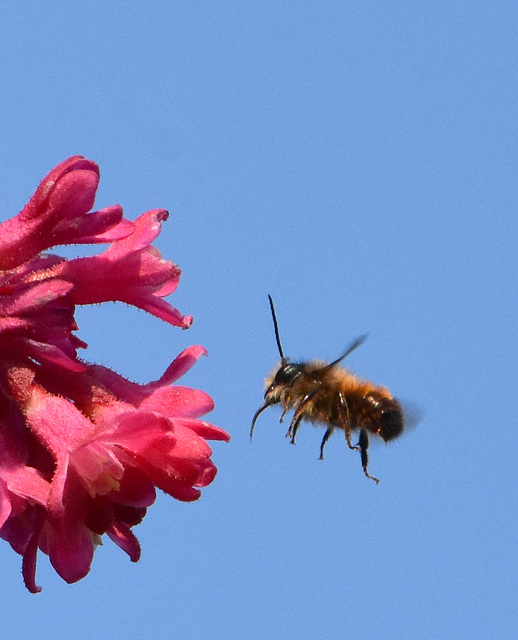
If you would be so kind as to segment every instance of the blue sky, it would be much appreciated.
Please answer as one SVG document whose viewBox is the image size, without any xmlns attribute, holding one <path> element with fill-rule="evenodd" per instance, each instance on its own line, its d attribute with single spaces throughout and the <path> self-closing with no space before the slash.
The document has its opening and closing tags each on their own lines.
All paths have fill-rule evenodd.
<svg viewBox="0 0 518 640">
<path fill-rule="evenodd" d="M 231 432 L 231 444 L 213 443 L 219 475 L 196 504 L 182 504 L 161 495 L 136 531 L 144 551 L 137 566 L 109 541 L 97 551 L 91 574 L 75 586 L 62 583 L 41 555 L 37 580 L 45 589 L 37 597 L 24 591 L 18 558 L 5 542 L 0 549 L 3 636 L 50 638 L 352 638 L 359 639 L 512 638 L 516 632 L 517 384 L 518 38 L 518 8 L 515 2 L 205 2 L 102 2 L 4 6 L 0 28 L 0 125 L 4 219 L 19 211 L 47 171 L 64 158 L 80 152 L 102 167 L 97 208 L 120 202 L 129 218 L 157 206 L 172 212 L 156 245 L 183 268 L 182 283 L 170 302 L 195 318 L 191 330 L 183 332 L 122 304 L 79 310 L 80 337 L 90 344 L 87 357 L 142 383 L 158 377 L 173 358 L 189 344 L 204 344 L 209 351 L 184 380 L 209 392 L 217 404 L 210 420 Z M 353 337 L 369 331 L 369 340 L 350 356 L 347 365 L 422 411 L 420 425 L 395 443 L 371 450 L 371 472 L 382 480 L 378 487 L 363 476 L 357 457 L 337 434 L 328 442 L 325 462 L 317 460 L 322 431 L 305 424 L 294 447 L 288 445 L 274 408 L 262 414 L 251 445 L 248 436 L 251 417 L 262 402 L 263 380 L 278 359 L 266 295 L 275 298 L 284 350 L 292 359 L 336 359 Z"/>
</svg>

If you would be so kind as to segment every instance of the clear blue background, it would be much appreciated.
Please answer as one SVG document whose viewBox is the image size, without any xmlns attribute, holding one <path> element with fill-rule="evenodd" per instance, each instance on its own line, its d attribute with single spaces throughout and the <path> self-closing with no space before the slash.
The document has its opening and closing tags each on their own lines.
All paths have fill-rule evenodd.
<svg viewBox="0 0 518 640">
<path fill-rule="evenodd" d="M 37 580 L 45 588 L 39 596 L 26 593 L 20 577 L 21 559 L 3 542 L 1 553 L 2 636 L 51 639 L 144 638 L 353 638 L 358 639 L 515 638 L 517 631 L 517 418 L 518 4 L 506 1 L 450 2 L 276 2 L 59 2 L 4 5 L 0 27 L 0 129 L 3 218 L 18 213 L 47 171 L 70 155 L 81 153 L 100 163 L 102 177 L 96 207 L 121 202 L 129 219 L 150 208 L 167 207 L 172 215 L 156 245 L 185 271 L 172 303 L 196 320 L 185 333 L 123 304 L 79 310 L 80 337 L 91 345 L 86 355 L 141 383 L 158 377 L 176 354 L 190 344 L 204 344 L 210 352 L 185 378 L 186 383 L 208 390 L 217 402 L 210 419 L 232 433 L 231 444 L 213 444 L 219 475 L 196 504 L 183 504 L 161 495 L 136 532 L 143 546 L 142 560 L 135 566 L 109 540 L 97 550 L 91 574 L 77 585 L 65 585 L 40 555 Z M 340 433 L 329 441 L 325 462 L 317 460 L 322 431 L 307 425 L 300 430 L 296 447 L 289 446 L 274 408 L 261 416 L 252 446 L 248 437 L 251 417 L 262 401 L 263 378 L 278 360 L 266 294 L 275 298 L 285 351 L 293 358 L 336 358 L 353 337 L 370 331 L 369 340 L 349 357 L 348 366 L 420 408 L 424 416 L 417 428 L 393 444 L 372 449 L 370 470 L 382 480 L 378 487 L 363 476 L 357 454 L 348 450 Z"/>
</svg>

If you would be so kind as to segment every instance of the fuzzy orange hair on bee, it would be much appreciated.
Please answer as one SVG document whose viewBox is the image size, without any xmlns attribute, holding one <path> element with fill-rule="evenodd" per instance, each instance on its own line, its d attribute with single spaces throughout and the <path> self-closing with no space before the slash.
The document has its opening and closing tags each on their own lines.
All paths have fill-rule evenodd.
<svg viewBox="0 0 518 640">
<path fill-rule="evenodd" d="M 358 377 L 340 365 L 341 361 L 365 341 L 367 334 L 356 338 L 339 358 L 329 363 L 317 360 L 292 364 L 284 355 L 280 339 L 277 319 L 272 298 L 268 296 L 273 320 L 276 340 L 281 362 L 266 379 L 264 401 L 253 417 L 250 433 L 251 441 L 258 416 L 268 407 L 278 404 L 282 407 L 281 423 L 288 411 L 294 411 L 286 436 L 293 445 L 302 420 L 327 427 L 320 446 L 320 459 L 324 459 L 324 447 L 335 429 L 343 430 L 349 448 L 360 452 L 364 475 L 378 483 L 378 479 L 370 475 L 368 469 L 368 458 L 369 436 L 373 435 L 387 442 L 397 438 L 404 431 L 404 415 L 401 405 L 384 386 L 379 386 Z M 352 445 L 352 434 L 359 432 L 359 440 L 356 445 Z"/>
</svg>

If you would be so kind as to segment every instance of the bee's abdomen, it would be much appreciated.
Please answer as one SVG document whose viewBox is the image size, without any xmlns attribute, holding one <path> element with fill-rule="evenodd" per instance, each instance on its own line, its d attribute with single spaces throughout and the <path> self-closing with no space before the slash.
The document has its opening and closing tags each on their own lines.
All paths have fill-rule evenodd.
<svg viewBox="0 0 518 640">
<path fill-rule="evenodd" d="M 396 399 L 386 395 L 377 391 L 370 391 L 361 398 L 356 395 L 352 396 L 346 396 L 346 401 L 349 407 L 352 430 L 361 429 L 365 429 L 374 434 L 377 435 L 387 442 L 396 438 L 401 434 L 404 429 L 404 415 L 400 404 Z"/>
<path fill-rule="evenodd" d="M 404 429 L 404 418 L 402 409 L 397 401 L 393 400 L 392 403 L 394 406 L 383 410 L 380 417 L 380 423 L 379 434 L 385 441 L 389 441 L 399 436 Z"/>
</svg>

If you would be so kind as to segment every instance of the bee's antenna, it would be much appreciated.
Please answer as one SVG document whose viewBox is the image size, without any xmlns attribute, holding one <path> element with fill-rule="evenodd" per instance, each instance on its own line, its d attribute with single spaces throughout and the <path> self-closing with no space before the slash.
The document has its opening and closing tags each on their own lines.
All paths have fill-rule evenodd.
<svg viewBox="0 0 518 640">
<path fill-rule="evenodd" d="M 277 319 L 274 305 L 272 297 L 269 294 L 268 296 L 271 310 L 274 326 L 275 335 L 278 348 L 281 358 L 283 362 L 287 360 L 284 355 L 280 339 Z"/>
<path fill-rule="evenodd" d="M 367 338 L 369 334 L 363 334 L 352 341 L 351 343 L 343 355 L 325 367 L 325 369 L 329 369 L 337 364 L 346 357 L 354 350 L 362 344 Z"/>
</svg>

